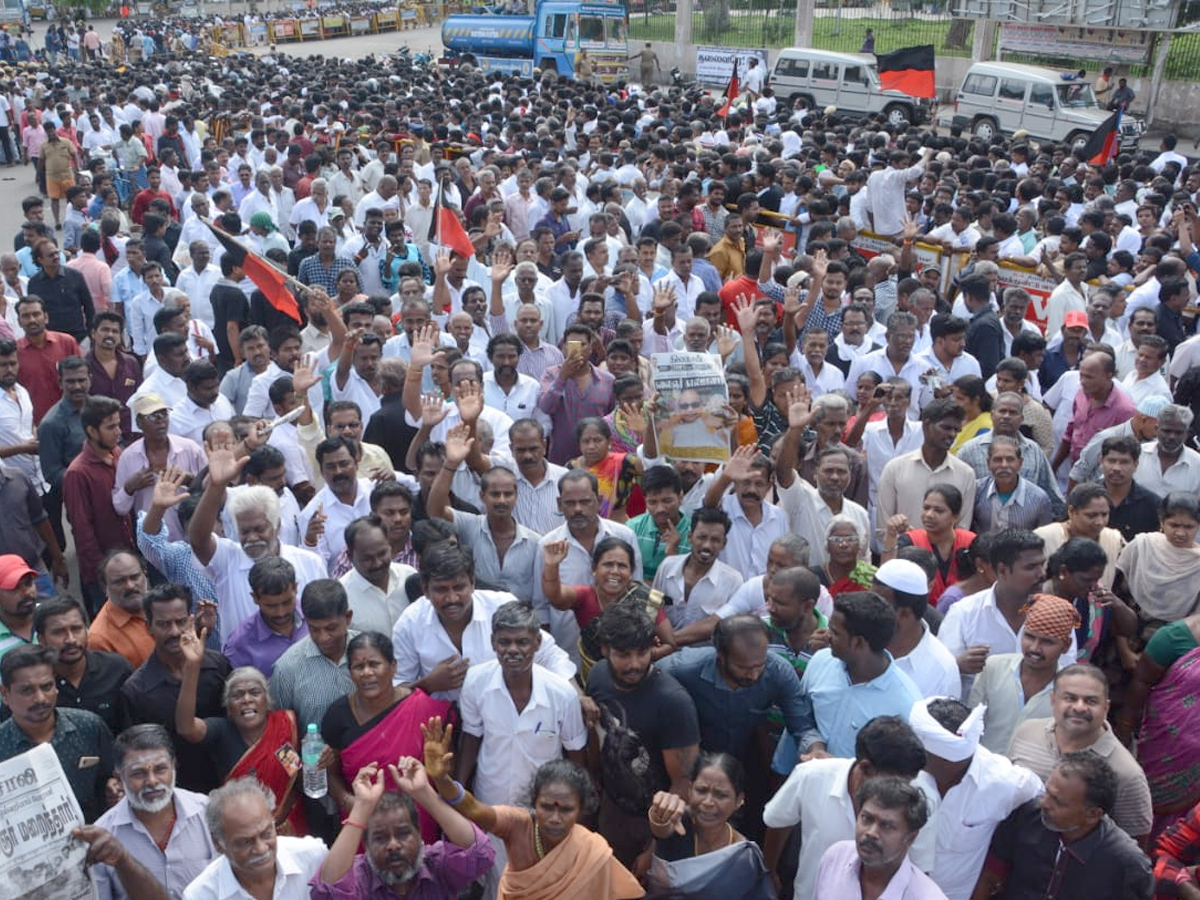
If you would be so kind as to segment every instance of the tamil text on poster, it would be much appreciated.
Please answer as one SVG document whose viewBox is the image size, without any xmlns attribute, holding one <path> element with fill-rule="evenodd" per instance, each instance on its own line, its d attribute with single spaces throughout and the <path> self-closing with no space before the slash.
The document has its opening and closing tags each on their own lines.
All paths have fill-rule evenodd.
<svg viewBox="0 0 1200 900">
<path fill-rule="evenodd" d="M 730 430 L 733 418 L 729 407 L 727 386 L 719 357 L 712 353 L 679 352 L 652 354 L 653 386 L 660 398 L 653 422 L 660 455 L 675 459 L 723 463 L 730 458 Z"/>
</svg>

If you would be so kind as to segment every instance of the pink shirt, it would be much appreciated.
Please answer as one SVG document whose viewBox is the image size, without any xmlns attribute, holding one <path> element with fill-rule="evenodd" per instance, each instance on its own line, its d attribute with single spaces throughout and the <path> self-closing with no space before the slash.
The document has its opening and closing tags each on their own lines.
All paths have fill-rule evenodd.
<svg viewBox="0 0 1200 900">
<path fill-rule="evenodd" d="M 863 895 L 860 880 L 861 864 L 853 839 L 834 843 L 822 856 L 812 900 L 843 900 Z M 878 900 L 946 900 L 946 896 L 938 886 L 906 857 Z"/>
<path fill-rule="evenodd" d="M 84 278 L 94 303 L 97 312 L 108 311 L 111 307 L 112 272 L 109 266 L 94 253 L 81 252 L 79 256 L 68 262 L 68 266 L 79 272 Z"/>
<path fill-rule="evenodd" d="M 1132 418 L 1136 411 L 1133 400 L 1115 381 L 1109 395 L 1102 404 L 1094 405 L 1081 389 L 1076 395 L 1073 407 L 1073 415 L 1064 433 L 1064 439 L 1070 443 L 1070 457 L 1072 461 L 1077 461 L 1084 447 L 1099 431 L 1122 423 Z"/>
<path fill-rule="evenodd" d="M 28 125 L 22 131 L 22 143 L 30 159 L 34 159 L 38 157 L 40 153 L 40 148 L 45 141 L 46 137 L 44 129 L 39 126 Z"/>
</svg>

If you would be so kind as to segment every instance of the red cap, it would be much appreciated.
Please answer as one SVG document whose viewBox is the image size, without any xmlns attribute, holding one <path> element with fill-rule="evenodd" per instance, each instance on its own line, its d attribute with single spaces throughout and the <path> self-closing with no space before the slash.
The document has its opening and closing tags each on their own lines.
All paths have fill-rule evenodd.
<svg viewBox="0 0 1200 900">
<path fill-rule="evenodd" d="M 0 589 L 11 591 L 16 589 L 19 583 L 24 577 L 31 575 L 36 577 L 38 573 L 28 565 L 24 559 L 18 555 L 12 554 L 0 555 Z"/>
<path fill-rule="evenodd" d="M 1078 327 L 1088 328 L 1089 324 L 1087 316 L 1085 312 L 1077 310 L 1067 311 L 1064 317 L 1064 327 L 1073 328 L 1080 328 Z"/>
</svg>

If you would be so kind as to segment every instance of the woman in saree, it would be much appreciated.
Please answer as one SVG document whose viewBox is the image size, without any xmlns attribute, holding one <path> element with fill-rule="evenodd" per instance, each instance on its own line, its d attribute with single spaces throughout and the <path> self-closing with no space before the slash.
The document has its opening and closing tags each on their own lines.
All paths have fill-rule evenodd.
<svg viewBox="0 0 1200 900">
<path fill-rule="evenodd" d="M 359 770 L 372 762 L 381 768 L 397 756 L 417 756 L 423 745 L 419 725 L 433 716 L 447 716 L 451 707 L 450 702 L 431 699 L 423 690 L 393 684 L 396 668 L 393 645 L 390 638 L 377 632 L 365 632 L 355 636 L 347 646 L 348 669 L 355 689 L 329 706 L 321 725 L 321 734 L 325 743 L 337 753 L 337 763 L 329 767 L 329 794 L 344 812 L 353 804 L 352 784 Z M 421 824 L 423 838 L 429 843 L 436 839 L 436 822 L 422 811 Z"/>
<path fill-rule="evenodd" d="M 193 629 L 185 629 L 180 638 L 184 664 L 175 716 L 175 730 L 186 741 L 203 746 L 214 758 L 226 781 L 252 775 L 275 796 L 274 820 L 278 834 L 301 836 L 308 834 L 305 814 L 299 795 L 299 780 L 301 771 L 300 740 L 295 713 L 289 709 L 271 710 L 267 680 L 257 668 L 246 666 L 234 669 L 226 679 L 223 701 L 228 714 L 222 718 L 197 718 L 195 714 L 198 682 L 204 655 L 207 630 L 198 636 Z"/>
<path fill-rule="evenodd" d="M 568 463 L 568 467 L 586 470 L 597 478 L 600 503 L 599 516 L 623 524 L 628 518 L 626 506 L 633 488 L 643 472 L 643 464 L 640 458 L 634 454 L 612 451 L 612 432 L 608 424 L 602 418 L 588 417 L 581 420 L 574 431 L 582 454 Z"/>
<path fill-rule="evenodd" d="M 841 593 L 870 590 L 873 582 L 874 567 L 860 559 L 860 548 L 865 547 L 866 535 L 860 532 L 858 524 L 852 519 L 840 513 L 832 517 L 826 527 L 825 534 L 827 557 L 824 565 L 811 567 L 832 598 Z"/>
<path fill-rule="evenodd" d="M 1117 576 L 1113 591 L 1128 601 L 1138 614 L 1138 637 L 1143 644 L 1163 625 L 1186 618 L 1200 611 L 1200 547 L 1196 543 L 1197 532 L 1200 527 L 1200 502 L 1194 494 L 1173 491 L 1161 500 L 1158 511 L 1160 531 L 1138 534 L 1121 552 L 1117 560 Z"/>
<path fill-rule="evenodd" d="M 921 517 L 922 528 L 912 529 L 906 516 L 900 514 L 892 516 L 886 524 L 881 559 L 885 562 L 895 557 L 896 551 L 907 546 L 917 546 L 934 554 L 937 570 L 929 595 L 929 603 L 936 605 L 946 588 L 974 573 L 967 551 L 977 535 L 973 532 L 955 527 L 955 523 L 962 510 L 963 500 L 961 492 L 954 485 L 939 483 L 931 486 L 924 495 Z"/>
<path fill-rule="evenodd" d="M 504 842 L 508 860 L 500 878 L 496 900 L 635 900 L 644 896 L 644 889 L 634 876 L 618 862 L 605 839 L 578 822 L 596 803 L 595 791 L 587 771 L 564 759 L 543 764 L 535 773 L 531 793 L 532 809 L 485 805 L 452 778 L 453 756 L 450 750 L 453 729 L 436 717 L 420 727 L 424 737 L 424 764 L 428 776 L 443 799 L 486 832 L 495 835 Z"/>
<path fill-rule="evenodd" d="M 736 831 L 729 820 L 744 806 L 744 771 L 737 759 L 726 753 L 700 753 L 692 770 L 690 791 L 687 799 L 668 792 L 656 792 L 648 812 L 649 826 L 655 839 L 654 852 L 648 877 L 648 898 L 669 897 L 675 900 L 721 897 L 727 900 L 774 900 L 776 892 L 759 846 Z"/>
<path fill-rule="evenodd" d="M 632 579 L 635 556 L 633 548 L 621 538 L 607 537 L 596 543 L 592 556 L 593 585 L 564 585 L 560 583 L 559 568 L 568 555 L 569 545 L 566 539 L 548 543 L 543 548 L 542 589 L 551 605 L 556 609 L 573 612 L 580 630 L 579 648 L 585 677 L 593 664 L 601 658 L 598 634 L 598 625 L 601 614 L 613 605 L 627 600 L 641 604 L 655 618 L 657 638 L 666 651 L 656 652 L 656 658 L 674 648 L 674 633 L 663 607 L 669 601 L 662 593 Z"/>
</svg>

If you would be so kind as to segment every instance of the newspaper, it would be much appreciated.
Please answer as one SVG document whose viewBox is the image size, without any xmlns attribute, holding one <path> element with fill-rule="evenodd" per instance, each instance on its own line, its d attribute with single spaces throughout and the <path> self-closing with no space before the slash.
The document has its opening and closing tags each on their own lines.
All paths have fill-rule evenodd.
<svg viewBox="0 0 1200 900">
<path fill-rule="evenodd" d="M 70 836 L 73 829 L 85 825 L 82 810 L 50 744 L 42 744 L 27 752 L 0 763 L 0 860 L 4 873 L 0 878 L 0 900 L 94 900 L 96 893 L 86 861 L 88 845 Z"/>
<path fill-rule="evenodd" d="M 680 352 L 652 354 L 653 387 L 660 397 L 654 423 L 659 455 L 674 459 L 720 463 L 728 462 L 730 456 L 731 425 L 737 420 L 729 407 L 727 386 L 719 357 L 707 352 Z"/>
</svg>

